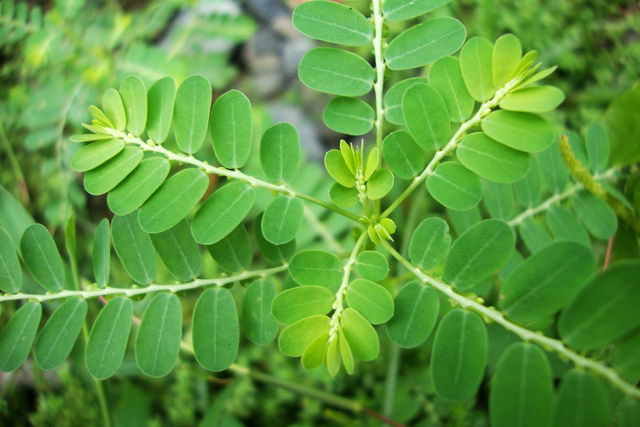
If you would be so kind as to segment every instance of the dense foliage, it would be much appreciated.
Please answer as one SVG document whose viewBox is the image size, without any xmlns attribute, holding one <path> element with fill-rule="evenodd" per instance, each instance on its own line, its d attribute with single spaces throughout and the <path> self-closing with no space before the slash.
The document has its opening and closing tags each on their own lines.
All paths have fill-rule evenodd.
<svg viewBox="0 0 640 427">
<path fill-rule="evenodd" d="M 35 138 L 23 144 L 32 151 L 55 147 L 52 170 L 62 178 L 41 185 L 66 188 L 49 210 L 33 209 L 20 162 L 0 127 L 17 188 L 0 188 L 0 371 L 31 372 L 39 394 L 39 407 L 30 420 L 38 425 L 55 416 L 72 426 L 82 422 L 49 388 L 46 371 L 56 370 L 67 400 L 78 399 L 86 387 L 94 411 L 82 415 L 108 424 L 239 424 L 246 418 L 266 424 L 281 422 L 350 424 L 363 413 L 393 425 L 602 426 L 634 426 L 640 421 L 640 265 L 638 245 L 640 194 L 638 183 L 640 88 L 637 84 L 612 101 L 606 111 L 575 109 L 563 127 L 556 111 L 571 94 L 548 82 L 556 70 L 511 32 L 492 38 L 473 36 L 448 11 L 459 8 L 445 0 L 375 0 L 360 9 L 322 0 L 304 2 L 293 10 L 292 24 L 298 32 L 325 44 L 308 50 L 300 60 L 297 77 L 308 88 L 327 95 L 321 121 L 341 136 L 324 155 L 324 170 L 305 159 L 304 142 L 295 126 L 284 122 L 264 124 L 258 104 L 236 88 L 220 93 L 234 72 L 224 55 L 217 58 L 224 72 L 212 72 L 207 57 L 182 53 L 182 47 L 198 43 L 190 29 L 166 52 L 150 42 L 179 6 L 160 2 L 131 16 L 116 8 L 112 28 L 90 13 L 82 22 L 113 32 L 110 41 L 80 62 L 73 61 L 85 44 L 70 47 L 55 27 L 56 18 L 78 16 L 79 8 L 62 3 L 46 13 L 4 1 L 1 15 L 16 25 L 2 41 L 9 51 L 24 37 L 28 41 L 12 54 L 33 58 L 35 45 L 43 57 L 20 77 L 52 89 L 25 96 L 18 85 L 6 94 L 7 130 Z M 236 42 L 254 30 L 241 15 L 220 17 L 213 13 L 206 27 Z M 65 138 L 68 113 L 81 93 L 92 101 L 82 131 Z M 84 198 L 100 197 L 113 215 L 96 220 L 81 212 Z M 296 392 L 260 402 L 256 382 Z M 129 68 L 114 60 L 132 46 L 142 66 Z M 60 98 L 67 99 L 62 107 L 47 103 L 48 119 L 31 96 Z M 60 85 L 71 65 L 86 77 Z M 33 218 L 24 205 L 48 226 L 63 226 L 58 236 Z M 347 412 L 320 412 L 318 404 L 332 405 Z M 17 393 L 2 396 L 11 405 L 22 404 Z M 318 400 L 301 409 L 301 395 Z M 171 387 L 171 396 L 160 396 L 164 383 Z"/>
</svg>

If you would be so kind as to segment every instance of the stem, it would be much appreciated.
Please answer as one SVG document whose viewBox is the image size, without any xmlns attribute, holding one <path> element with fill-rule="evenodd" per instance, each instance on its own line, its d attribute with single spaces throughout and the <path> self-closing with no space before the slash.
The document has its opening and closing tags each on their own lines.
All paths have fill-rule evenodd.
<svg viewBox="0 0 640 427">
<path fill-rule="evenodd" d="M 15 300 L 35 300 L 40 302 L 77 296 L 86 299 L 109 295 L 122 294 L 128 297 L 156 292 L 167 291 L 174 293 L 195 289 L 211 285 L 222 286 L 231 283 L 255 277 L 263 277 L 285 271 L 288 267 L 287 263 L 280 266 L 261 270 L 246 271 L 234 276 L 211 279 L 197 279 L 191 282 L 176 284 L 152 284 L 146 287 L 132 288 L 118 288 L 108 287 L 101 289 L 84 291 L 82 290 L 64 290 L 60 292 L 48 294 L 30 294 L 20 293 L 9 295 L 0 295 L 0 302 Z"/>
<path fill-rule="evenodd" d="M 514 333 L 524 340 L 538 344 L 546 350 L 555 352 L 563 358 L 570 360 L 577 366 L 591 371 L 605 378 L 615 387 L 629 397 L 640 400 L 640 390 L 624 380 L 612 369 L 598 362 L 585 357 L 568 348 L 561 340 L 550 338 L 542 334 L 524 328 L 506 319 L 503 313 L 492 307 L 485 306 L 476 300 L 459 294 L 449 285 L 425 274 L 422 270 L 414 266 L 385 241 L 381 243 L 392 256 L 402 264 L 418 278 L 444 294 L 454 302 L 458 304 L 463 308 L 471 310 L 481 315 L 485 322 L 494 321 L 506 329 Z"/>
<path fill-rule="evenodd" d="M 207 173 L 223 176 L 244 182 L 253 187 L 261 187 L 277 193 L 282 193 L 292 197 L 296 197 L 321 206 L 360 223 L 365 223 L 366 219 L 334 205 L 320 200 L 312 196 L 298 192 L 285 184 L 273 184 L 243 173 L 238 170 L 230 170 L 225 168 L 212 166 L 206 162 L 201 161 L 190 155 L 178 154 L 166 149 L 160 145 L 157 145 L 150 139 L 146 142 L 139 138 L 125 132 L 105 127 L 104 131 L 116 138 L 122 139 L 125 143 L 129 143 L 137 145 L 143 150 L 159 153 L 171 160 L 181 163 L 188 164 L 199 167 Z"/>
<path fill-rule="evenodd" d="M 327 245 L 331 250 L 337 253 L 341 253 L 345 251 L 341 244 L 335 239 L 333 235 L 318 218 L 314 212 L 307 206 L 304 206 L 304 215 L 310 225 Z"/>
<path fill-rule="evenodd" d="M 351 270 L 356 261 L 356 258 L 367 236 L 367 232 L 364 231 L 357 240 L 352 250 L 350 255 L 345 264 L 343 270 L 343 276 L 341 284 L 336 294 L 336 300 L 334 304 L 334 313 L 332 314 L 330 322 L 329 341 L 331 341 L 337 337 L 340 323 L 340 318 L 344 309 L 344 298 L 349 285 L 349 281 Z"/>
<path fill-rule="evenodd" d="M 374 85 L 374 89 L 376 106 L 376 119 L 375 123 L 376 147 L 381 148 L 383 131 L 384 113 L 383 103 L 384 77 L 386 66 L 382 55 L 383 41 L 382 35 L 383 31 L 383 17 L 381 13 L 381 0 L 372 0 L 373 11 L 374 31 L 373 47 L 375 60 L 376 77 L 376 81 Z"/>
<path fill-rule="evenodd" d="M 555 204 L 575 194 L 584 187 L 581 183 L 577 183 L 563 192 L 555 194 L 537 206 L 526 210 L 508 222 L 510 226 L 514 227 L 520 224 L 530 217 L 536 215 L 549 209 Z M 595 180 L 603 180 L 611 178 L 619 171 L 619 167 L 614 167 L 594 177 Z"/>
<path fill-rule="evenodd" d="M 444 147 L 435 153 L 434 156 L 420 175 L 416 176 L 407 188 L 401 194 L 382 214 L 381 218 L 386 218 L 424 181 L 434 173 L 435 169 L 443 158 L 450 154 L 456 149 L 459 142 L 467 130 L 480 123 L 483 118 L 491 112 L 505 95 L 520 83 L 520 79 L 513 79 L 507 83 L 497 91 L 492 99 L 480 105 L 479 109 L 472 118 L 461 124 L 459 128 Z"/>
<path fill-rule="evenodd" d="M 23 204 L 28 204 L 30 198 L 24 174 L 14 152 L 12 145 L 8 139 L 3 126 L 0 121 L 0 141 L 6 153 L 17 182 L 17 184 Z"/>
<path fill-rule="evenodd" d="M 384 408 L 383 413 L 388 416 L 392 415 L 396 391 L 397 379 L 399 367 L 401 349 L 395 342 L 391 347 L 390 357 L 386 377 L 384 401 Z"/>
</svg>

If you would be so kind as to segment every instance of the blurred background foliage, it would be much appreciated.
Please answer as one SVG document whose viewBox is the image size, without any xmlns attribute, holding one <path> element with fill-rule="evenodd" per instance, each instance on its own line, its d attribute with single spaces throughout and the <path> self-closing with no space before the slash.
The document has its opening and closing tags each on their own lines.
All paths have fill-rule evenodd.
<svg viewBox="0 0 640 427">
<path fill-rule="evenodd" d="M 67 166 L 71 148 L 67 136 L 80 131 L 82 122 L 88 121 L 87 106 L 98 102 L 103 89 L 118 86 L 125 75 L 137 74 L 148 83 L 169 75 L 179 83 L 190 74 L 201 73 L 211 81 L 216 96 L 232 87 L 245 91 L 256 108 L 256 128 L 263 129 L 274 121 L 289 121 L 299 128 L 308 159 L 319 160 L 328 146 L 335 146 L 341 137 L 325 128 L 320 117 L 328 98 L 302 87 L 296 79 L 298 59 L 314 44 L 295 31 L 290 22 L 290 11 L 298 2 L 291 0 L 212 0 L 100 1 L 78 0 L 36 1 L 0 0 L 0 184 L 21 201 L 35 219 L 48 225 L 51 230 L 61 230 L 71 210 L 75 211 L 81 247 L 86 247 L 98 219 L 109 215 L 104 198 L 89 197 L 82 189 L 78 176 Z M 563 88 L 568 97 L 555 120 L 570 129 L 580 130 L 590 121 L 602 121 L 607 106 L 640 79 L 640 3 L 629 0 L 457 0 L 435 13 L 459 17 L 466 25 L 470 36 L 479 35 L 492 39 L 508 31 L 522 39 L 524 49 L 538 49 L 545 64 L 560 66 L 549 82 Z M 108 383 L 107 392 L 115 425 L 274 425 L 368 425 L 372 422 L 326 406 L 315 400 L 241 377 L 208 375 L 185 357 L 173 374 L 160 381 L 140 377 L 131 354 L 117 378 Z M 384 408 L 397 421 L 422 425 L 487 425 L 486 413 L 475 413 L 472 403 L 449 403 L 437 398 L 430 385 L 427 366 L 417 362 L 425 359 L 426 346 L 404 353 L 393 401 L 384 399 L 388 368 L 398 363 L 397 351 L 385 352 L 378 363 L 360 365 L 355 376 L 331 379 L 323 372 L 303 373 L 298 363 L 270 347 L 244 346 L 238 363 L 276 373 L 281 378 L 318 387 L 351 398 L 370 408 Z M 81 364 L 68 363 L 58 371 L 43 373 L 32 363 L 11 376 L 0 375 L 0 425 L 94 425 L 99 417 L 97 401 Z M 514 338 L 488 325 L 497 342 L 510 343 Z M 355 0 L 346 3 L 366 13 L 370 2 Z M 318 180 L 310 180 L 319 192 L 329 188 Z M 344 230 L 345 224 L 335 223 L 332 230 Z M 403 29 L 390 26 L 391 34 Z"/>
</svg>

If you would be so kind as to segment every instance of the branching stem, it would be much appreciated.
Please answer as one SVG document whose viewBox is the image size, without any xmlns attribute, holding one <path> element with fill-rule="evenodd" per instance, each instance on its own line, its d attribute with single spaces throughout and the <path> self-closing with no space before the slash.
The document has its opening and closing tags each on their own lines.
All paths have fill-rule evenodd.
<svg viewBox="0 0 640 427">
<path fill-rule="evenodd" d="M 548 337 L 520 326 L 506 319 L 504 314 L 492 307 L 487 307 L 476 300 L 457 293 L 451 286 L 428 275 L 413 265 L 401 255 L 386 241 L 382 241 L 382 244 L 392 256 L 402 264 L 420 280 L 430 285 L 437 290 L 443 293 L 455 303 L 466 309 L 476 312 L 487 322 L 493 321 L 517 335 L 525 341 L 538 344 L 547 351 L 553 351 L 563 358 L 571 361 L 578 367 L 587 369 L 607 379 L 611 384 L 629 397 L 640 400 L 640 390 L 620 377 L 616 371 L 601 363 L 583 356 L 568 348 L 561 340 Z"/>
<path fill-rule="evenodd" d="M 260 187 L 278 193 L 286 194 L 291 197 L 296 197 L 321 206 L 360 223 L 366 223 L 366 219 L 332 204 L 318 199 L 314 197 L 297 191 L 284 184 L 273 184 L 246 174 L 238 170 L 232 170 L 220 167 L 213 166 L 197 159 L 191 155 L 178 154 L 166 149 L 160 145 L 155 144 L 152 140 L 144 141 L 141 139 L 125 132 L 109 128 L 104 128 L 104 131 L 113 136 L 122 140 L 127 143 L 134 144 L 146 151 L 150 151 L 162 154 L 169 159 L 180 163 L 189 164 L 200 168 L 208 174 L 213 174 L 239 180 L 253 187 Z"/>
<path fill-rule="evenodd" d="M 482 104 L 472 118 L 462 123 L 459 128 L 444 147 L 437 151 L 434 156 L 420 175 L 416 176 L 410 184 L 392 204 L 382 213 L 381 217 L 386 218 L 421 184 L 430 176 L 434 173 L 435 169 L 444 158 L 454 152 L 459 142 L 467 131 L 471 128 L 475 126 L 497 106 L 501 99 L 520 83 L 520 79 L 513 79 L 507 83 L 497 91 L 492 99 Z"/>
<path fill-rule="evenodd" d="M 374 52 L 376 75 L 376 80 L 374 86 L 376 109 L 375 131 L 376 141 L 376 147 L 381 148 L 383 132 L 384 116 L 383 98 L 384 86 L 384 78 L 386 66 L 383 57 L 383 23 L 384 19 L 381 12 L 381 0 L 372 0 L 374 28 L 373 48 Z"/>
<path fill-rule="evenodd" d="M 111 295 L 124 295 L 128 297 L 150 293 L 166 291 L 174 293 L 213 285 L 218 286 L 223 286 L 231 283 L 256 277 L 263 277 L 285 271 L 288 267 L 287 263 L 280 266 L 266 269 L 246 271 L 234 276 L 210 279 L 197 279 L 191 282 L 174 284 L 152 284 L 146 287 L 126 288 L 117 288 L 109 287 L 93 290 L 65 290 L 60 292 L 47 294 L 27 294 L 23 293 L 0 295 L 0 303 L 7 301 L 18 300 L 35 300 L 40 302 L 71 297 L 79 297 L 87 299 Z"/>
</svg>

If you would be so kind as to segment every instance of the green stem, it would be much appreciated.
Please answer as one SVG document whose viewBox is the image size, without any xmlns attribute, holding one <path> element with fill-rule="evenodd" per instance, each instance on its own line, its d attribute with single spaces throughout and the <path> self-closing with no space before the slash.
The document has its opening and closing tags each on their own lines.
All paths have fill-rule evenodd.
<svg viewBox="0 0 640 427">
<path fill-rule="evenodd" d="M 574 195 L 584 187 L 581 183 L 577 183 L 572 186 L 563 192 L 555 194 L 537 206 L 527 209 L 520 214 L 509 221 L 508 224 L 513 227 L 516 227 L 530 217 L 531 217 L 548 210 L 557 203 Z M 615 174 L 619 171 L 619 167 L 614 167 L 594 177 L 595 180 L 606 180 L 615 177 Z"/>
<path fill-rule="evenodd" d="M 449 285 L 426 274 L 421 270 L 413 265 L 401 255 L 386 241 L 382 241 L 382 244 L 389 253 L 424 283 L 428 284 L 445 295 L 454 302 L 464 308 L 478 313 L 487 322 L 493 321 L 517 335 L 525 341 L 538 344 L 547 351 L 553 351 L 563 358 L 569 360 L 577 366 L 591 371 L 607 379 L 612 385 L 626 395 L 640 401 L 640 390 L 621 378 L 616 371 L 598 362 L 583 356 L 568 348 L 561 340 L 550 338 L 542 334 L 522 327 L 506 319 L 503 313 L 492 307 L 485 306 L 476 300 L 459 294 Z"/>
<path fill-rule="evenodd" d="M 374 86 L 376 109 L 375 132 L 376 140 L 376 147 L 381 148 L 383 132 L 384 112 L 383 102 L 384 82 L 384 77 L 386 66 L 383 57 L 382 48 L 383 50 L 383 17 L 381 11 L 381 0 L 372 0 L 373 11 L 374 31 L 373 46 L 375 62 L 376 76 L 376 80 Z"/>
<path fill-rule="evenodd" d="M 40 302 L 71 297 L 80 297 L 86 299 L 110 295 L 124 295 L 129 297 L 157 292 L 168 291 L 174 293 L 190 290 L 213 285 L 220 286 L 256 277 L 263 277 L 285 271 L 288 267 L 287 263 L 280 266 L 261 270 L 246 271 L 234 276 L 211 279 L 197 279 L 191 282 L 175 284 L 152 284 L 146 287 L 128 288 L 115 288 L 109 287 L 93 290 L 64 290 L 60 292 L 48 294 L 27 294 L 23 293 L 0 295 L 0 302 L 15 300 L 35 300 Z"/>
<path fill-rule="evenodd" d="M 160 145 L 156 145 L 150 139 L 146 142 L 139 138 L 125 132 L 109 128 L 104 128 L 104 131 L 116 138 L 122 139 L 125 143 L 129 143 L 137 145 L 144 150 L 159 153 L 171 160 L 181 163 L 188 164 L 198 167 L 208 173 L 239 180 L 253 187 L 258 187 L 267 189 L 271 191 L 302 199 L 326 208 L 355 221 L 361 223 L 365 223 L 366 219 L 334 205 L 311 196 L 297 191 L 284 184 L 273 184 L 243 173 L 238 170 L 232 170 L 220 167 L 216 167 L 211 165 L 206 162 L 201 161 L 190 155 L 178 154 L 166 149 Z"/>
<path fill-rule="evenodd" d="M 467 130 L 480 123 L 484 117 L 488 115 L 498 104 L 505 95 L 521 82 L 517 79 L 513 79 L 507 83 L 497 91 L 492 99 L 482 104 L 472 118 L 461 124 L 459 128 L 444 147 L 436 152 L 434 156 L 420 175 L 416 176 L 410 184 L 392 204 L 382 213 L 381 217 L 386 218 L 423 182 L 434 173 L 435 169 L 444 158 L 455 151 L 459 142 Z"/>
<path fill-rule="evenodd" d="M 391 347 L 390 355 L 386 377 L 384 401 L 384 408 L 383 413 L 388 416 L 391 416 L 393 411 L 396 391 L 398 371 L 399 371 L 400 357 L 401 349 L 395 342 Z"/>
<path fill-rule="evenodd" d="M 0 121 L 0 141 L 6 153 L 17 182 L 17 184 L 23 204 L 28 204 L 30 198 L 24 174 L 15 154 L 12 146 L 5 132 L 4 127 Z"/>
</svg>

